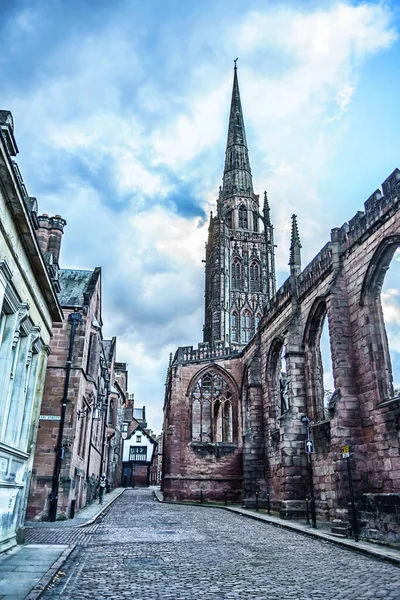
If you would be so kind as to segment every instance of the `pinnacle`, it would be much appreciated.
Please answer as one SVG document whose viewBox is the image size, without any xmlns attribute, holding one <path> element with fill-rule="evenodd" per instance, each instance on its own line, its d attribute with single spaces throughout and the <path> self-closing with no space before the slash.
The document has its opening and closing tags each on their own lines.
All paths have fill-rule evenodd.
<svg viewBox="0 0 400 600">
<path fill-rule="evenodd" d="M 291 218 L 292 220 L 291 231 L 291 235 L 290 256 L 289 265 L 296 265 L 296 249 L 301 249 L 301 245 L 297 221 L 297 217 L 294 213 Z"/>
</svg>

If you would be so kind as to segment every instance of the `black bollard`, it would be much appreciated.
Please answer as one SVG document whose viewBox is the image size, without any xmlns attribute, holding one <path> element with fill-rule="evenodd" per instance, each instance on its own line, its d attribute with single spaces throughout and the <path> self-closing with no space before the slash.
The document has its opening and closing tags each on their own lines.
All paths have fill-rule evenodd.
<svg viewBox="0 0 400 600">
<path fill-rule="evenodd" d="M 257 490 L 255 494 L 256 496 L 256 510 L 258 513 L 259 509 L 259 493 Z"/>
<path fill-rule="evenodd" d="M 270 515 L 270 493 L 267 493 L 267 514 Z"/>
</svg>

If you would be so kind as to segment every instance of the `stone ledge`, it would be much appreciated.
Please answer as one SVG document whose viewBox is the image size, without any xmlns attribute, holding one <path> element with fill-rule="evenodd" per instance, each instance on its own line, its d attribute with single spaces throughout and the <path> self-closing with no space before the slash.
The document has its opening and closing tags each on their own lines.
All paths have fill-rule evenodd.
<svg viewBox="0 0 400 600">
<path fill-rule="evenodd" d="M 210 456 L 214 456 L 217 458 L 233 455 L 237 449 L 237 445 L 232 443 L 222 442 L 191 442 L 189 446 L 197 455 L 201 457 Z"/>
</svg>

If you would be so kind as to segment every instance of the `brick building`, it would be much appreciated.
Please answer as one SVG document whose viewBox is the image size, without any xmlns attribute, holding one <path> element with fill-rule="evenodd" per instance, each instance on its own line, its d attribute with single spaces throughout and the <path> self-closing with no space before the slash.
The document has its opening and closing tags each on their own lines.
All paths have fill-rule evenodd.
<svg viewBox="0 0 400 600">
<path fill-rule="evenodd" d="M 361 511 L 363 536 L 400 542 L 400 523 L 394 506 L 400 507 L 400 397 L 394 387 L 391 361 L 380 296 L 385 273 L 400 243 L 399 199 L 400 195 L 400 172 L 397 168 L 348 223 L 331 231 L 330 240 L 304 270 L 301 265 L 301 246 L 296 216 L 292 216 L 292 232 L 289 253 L 290 276 L 275 293 L 273 231 L 266 193 L 262 216 L 258 212 L 257 197 L 253 192 L 236 69 L 235 70 L 223 182 L 217 202 L 217 216 L 211 216 L 206 256 L 206 306 L 204 340 L 198 347 L 179 347 L 168 370 L 164 415 L 163 491 L 167 499 L 240 499 L 251 506 L 257 491 L 264 502 L 268 493 L 273 506 L 289 518 L 310 492 L 309 469 L 304 445 L 308 435 L 314 441 L 313 470 L 317 515 L 324 519 L 347 518 L 349 487 L 346 460 L 342 458 L 342 448 L 349 445 L 355 493 Z M 323 381 L 321 334 L 327 322 L 334 384 L 327 401 Z M 263 235 L 258 229 L 260 220 L 264 223 Z M 303 417 L 309 418 L 309 432 Z"/>
<path fill-rule="evenodd" d="M 37 240 L 38 220 L 38 207 L 36 199 L 29 196 L 15 159 L 18 150 L 14 135 L 14 125 L 11 113 L 1 109 L 0 117 L 0 347 L 0 552 L 15 544 L 19 528 L 23 525 L 41 403 L 53 321 L 58 325 L 62 319 L 62 313 L 57 297 L 58 286 L 56 265 L 51 268 L 41 251 Z M 58 215 L 54 220 L 51 236 L 57 237 L 56 229 L 63 228 L 65 221 Z"/>
<path fill-rule="evenodd" d="M 116 337 L 104 344 L 110 348 L 106 352 L 109 362 L 108 364 L 111 376 L 111 383 L 106 435 L 107 452 L 106 471 L 107 480 L 109 488 L 113 489 L 121 485 L 122 473 L 122 462 L 123 440 L 122 433 L 125 408 L 127 403 L 128 395 L 127 389 L 128 383 L 128 378 L 127 363 L 115 362 L 115 349 Z"/>
<path fill-rule="evenodd" d="M 116 340 L 103 340 L 102 331 L 101 296 L 101 268 L 91 270 L 59 269 L 60 292 L 59 297 L 64 314 L 64 322 L 54 325 L 51 349 L 41 411 L 41 422 L 37 440 L 27 514 L 30 519 L 43 520 L 69 517 L 96 497 L 99 477 L 104 472 L 109 474 L 112 484 L 116 483 L 116 473 L 120 471 L 122 408 L 125 402 L 125 390 L 116 382 L 115 374 L 119 363 L 115 362 Z M 47 222 L 47 215 L 39 223 Z"/>
</svg>

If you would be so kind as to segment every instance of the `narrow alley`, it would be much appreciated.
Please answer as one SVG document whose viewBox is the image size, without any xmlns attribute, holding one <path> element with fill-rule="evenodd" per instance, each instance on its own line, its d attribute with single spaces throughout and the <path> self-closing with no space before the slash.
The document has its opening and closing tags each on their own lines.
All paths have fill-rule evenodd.
<svg viewBox="0 0 400 600">
<path fill-rule="evenodd" d="M 75 549 L 70 555 L 53 587 L 42 596 L 46 599 L 61 598 L 65 600 L 136 598 L 134 600 L 232 600 L 238 598 L 245 600 L 358 600 L 384 598 L 388 600 L 398 600 L 400 596 L 399 567 L 327 543 L 218 509 L 157 503 L 149 489 L 125 490 L 97 524 L 79 530 Z"/>
</svg>

